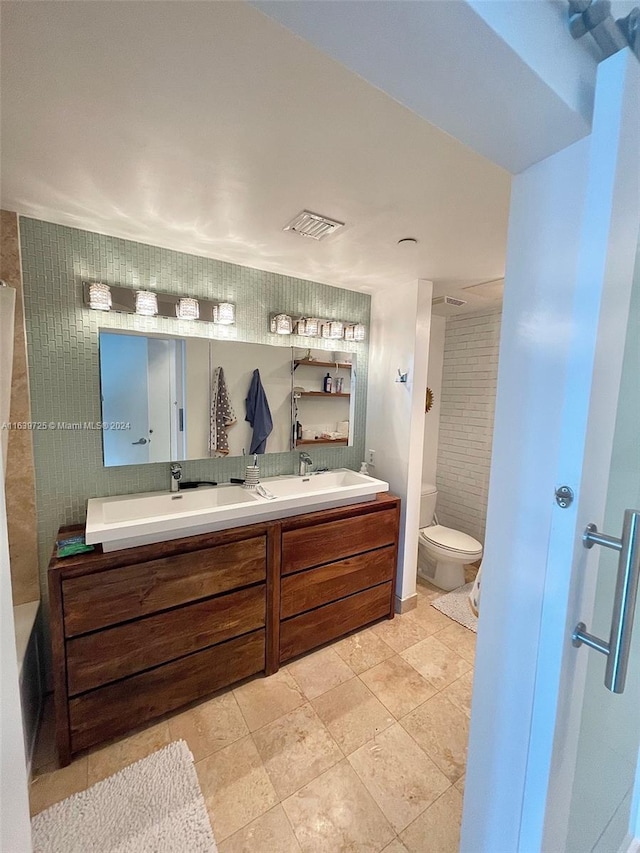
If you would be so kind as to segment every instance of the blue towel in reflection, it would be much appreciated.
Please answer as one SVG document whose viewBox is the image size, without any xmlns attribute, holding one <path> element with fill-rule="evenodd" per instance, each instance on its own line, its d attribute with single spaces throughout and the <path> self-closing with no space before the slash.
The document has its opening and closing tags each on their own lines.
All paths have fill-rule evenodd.
<svg viewBox="0 0 640 853">
<path fill-rule="evenodd" d="M 253 428 L 253 434 L 249 454 L 263 454 L 266 449 L 266 441 L 273 428 L 272 418 L 267 398 L 261 380 L 259 370 L 255 369 L 253 373 L 248 395 L 246 399 L 246 416 L 245 420 L 249 422 Z"/>
</svg>

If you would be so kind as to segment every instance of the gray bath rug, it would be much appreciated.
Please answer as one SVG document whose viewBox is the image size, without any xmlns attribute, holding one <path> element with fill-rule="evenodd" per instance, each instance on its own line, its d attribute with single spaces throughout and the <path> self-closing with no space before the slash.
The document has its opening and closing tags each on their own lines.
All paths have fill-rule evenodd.
<svg viewBox="0 0 640 853">
<path fill-rule="evenodd" d="M 432 606 L 460 624 L 472 631 L 477 633 L 477 629 L 478 619 L 473 613 L 469 605 L 469 594 L 473 586 L 473 582 L 470 582 L 436 599 L 431 602 Z"/>
<path fill-rule="evenodd" d="M 34 853 L 158 853 L 217 853 L 205 802 L 200 789 L 191 753 L 184 740 L 174 742 L 89 788 L 66 799 L 32 818 Z"/>
</svg>

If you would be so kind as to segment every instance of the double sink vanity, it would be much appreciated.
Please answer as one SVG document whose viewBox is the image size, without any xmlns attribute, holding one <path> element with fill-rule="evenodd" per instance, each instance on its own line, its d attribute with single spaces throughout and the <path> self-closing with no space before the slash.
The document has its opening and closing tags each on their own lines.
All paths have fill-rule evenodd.
<svg viewBox="0 0 640 853">
<path fill-rule="evenodd" d="M 67 764 L 75 753 L 112 738 L 218 690 L 259 673 L 274 674 L 282 663 L 379 619 L 393 617 L 400 505 L 399 499 L 387 494 L 388 484 L 345 468 L 320 474 L 263 479 L 269 499 L 236 484 L 89 500 L 86 528 L 63 528 L 61 534 L 83 533 L 96 550 L 66 558 L 53 557 L 48 567 L 58 750 L 61 764 Z"/>
</svg>

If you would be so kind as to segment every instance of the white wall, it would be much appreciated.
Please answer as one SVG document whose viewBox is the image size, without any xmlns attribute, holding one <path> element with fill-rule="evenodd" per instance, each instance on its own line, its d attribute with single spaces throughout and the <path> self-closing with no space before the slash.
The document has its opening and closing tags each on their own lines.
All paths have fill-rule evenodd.
<svg viewBox="0 0 640 853">
<path fill-rule="evenodd" d="M 209 354 L 209 343 L 207 339 L 187 337 L 185 341 L 186 366 L 185 371 L 185 391 L 187 446 L 187 459 L 200 459 L 208 457 L 209 436 L 210 428 L 210 400 L 211 372 Z"/>
<path fill-rule="evenodd" d="M 421 280 L 405 284 L 399 284 L 372 296 L 366 447 L 375 451 L 375 466 L 370 469 L 371 474 L 389 482 L 391 491 L 402 499 L 398 579 L 395 593 L 399 599 L 406 600 L 415 594 L 416 587 L 419 510 L 424 434 L 424 412 L 431 313 L 432 282 Z M 396 382 L 398 369 L 408 372 L 408 382 L 404 384 Z"/>
<path fill-rule="evenodd" d="M 446 318 L 432 314 L 431 320 L 428 355 L 427 386 L 433 391 L 434 399 L 432 408 L 425 416 L 422 476 L 422 482 L 435 485 L 436 480 L 440 419 L 442 400 L 442 382 Z"/>
<path fill-rule="evenodd" d="M 437 463 L 437 483 L 438 491 L 437 512 L 440 523 L 462 531 L 484 542 L 485 532 L 497 381 L 501 307 L 483 311 L 449 317 L 446 326 L 443 360 L 441 413 Z"/>
</svg>

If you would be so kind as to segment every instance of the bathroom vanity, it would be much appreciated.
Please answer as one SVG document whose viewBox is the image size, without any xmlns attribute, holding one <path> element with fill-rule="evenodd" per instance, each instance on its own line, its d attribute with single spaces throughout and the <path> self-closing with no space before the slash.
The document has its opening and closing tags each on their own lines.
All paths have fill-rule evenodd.
<svg viewBox="0 0 640 853">
<path fill-rule="evenodd" d="M 73 754 L 122 734 L 153 719 L 252 675 L 275 673 L 281 663 L 382 618 L 393 618 L 400 503 L 399 498 L 381 493 L 365 502 L 105 553 L 99 545 L 94 552 L 61 559 L 53 556 L 48 571 L 50 600 L 57 740 L 60 762 L 67 765 Z M 82 532 L 83 528 L 62 528 L 59 536 Z"/>
</svg>

